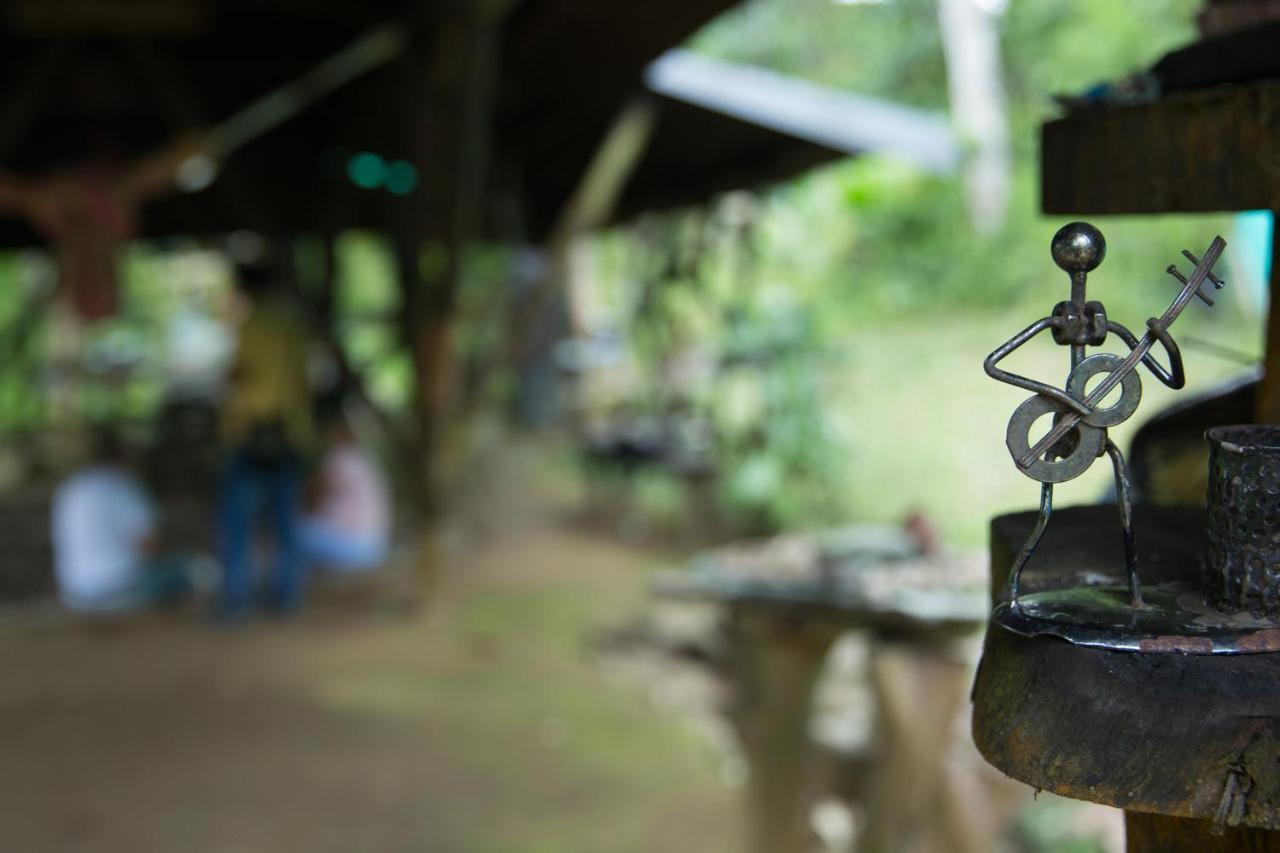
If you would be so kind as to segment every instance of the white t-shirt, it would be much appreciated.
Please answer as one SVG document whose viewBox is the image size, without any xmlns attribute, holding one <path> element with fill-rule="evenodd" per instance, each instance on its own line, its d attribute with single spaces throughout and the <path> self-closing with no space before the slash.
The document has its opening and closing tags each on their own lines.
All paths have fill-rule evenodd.
<svg viewBox="0 0 1280 853">
<path fill-rule="evenodd" d="M 54 497 L 52 511 L 52 535 L 56 577 L 60 598 L 68 607 L 78 610 L 119 609 L 135 605 L 143 566 L 143 544 L 155 528 L 153 507 L 142 485 L 127 472 L 108 466 L 95 466 L 76 474 L 60 486 Z"/>
<path fill-rule="evenodd" d="M 321 466 L 322 493 L 315 517 L 330 528 L 364 541 L 385 542 L 389 535 L 391 524 L 390 500 L 385 482 L 373 463 L 356 445 L 345 445 L 332 450 L 324 457 Z"/>
</svg>

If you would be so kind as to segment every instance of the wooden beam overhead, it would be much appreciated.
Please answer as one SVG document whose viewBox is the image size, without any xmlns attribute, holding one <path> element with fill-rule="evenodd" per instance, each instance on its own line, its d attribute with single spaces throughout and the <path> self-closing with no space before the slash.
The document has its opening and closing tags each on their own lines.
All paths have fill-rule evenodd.
<svg viewBox="0 0 1280 853">
<path fill-rule="evenodd" d="M 4 21 L 10 31 L 24 36 L 47 37 L 109 36 L 120 37 L 168 37 L 197 35 L 208 30 L 212 21 L 212 10 L 208 0 L 11 0 L 5 7 Z"/>
<path fill-rule="evenodd" d="M 1265 80 L 1174 95 L 1153 104 L 1082 111 L 1045 124 L 1042 130 L 1042 210 L 1053 215 L 1112 215 L 1236 211 L 1256 209 L 1280 209 L 1280 80 Z"/>
</svg>

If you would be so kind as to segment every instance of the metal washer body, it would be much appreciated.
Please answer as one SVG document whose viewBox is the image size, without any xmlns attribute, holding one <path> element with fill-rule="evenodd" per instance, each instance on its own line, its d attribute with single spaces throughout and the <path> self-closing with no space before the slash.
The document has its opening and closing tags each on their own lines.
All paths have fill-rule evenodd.
<svg viewBox="0 0 1280 853">
<path fill-rule="evenodd" d="M 1115 405 L 1107 408 L 1096 408 L 1092 414 L 1083 418 L 1084 422 L 1091 426 L 1104 428 L 1118 425 L 1128 419 L 1136 410 L 1141 400 L 1142 392 L 1141 378 L 1135 370 L 1130 370 L 1120 382 L 1121 398 Z M 1072 370 L 1067 383 L 1067 393 L 1079 400 L 1086 400 L 1088 380 L 1099 374 L 1115 372 L 1123 363 L 1125 359 L 1113 354 L 1101 353 L 1087 357 Z"/>
<path fill-rule="evenodd" d="M 1029 477 L 1043 483 L 1059 483 L 1069 481 L 1083 474 L 1105 450 L 1106 434 L 1105 429 L 1080 422 L 1068 436 L 1077 438 L 1074 448 L 1065 449 L 1065 455 L 1057 459 L 1037 459 L 1021 471 Z M 1047 414 L 1060 414 L 1065 411 L 1061 405 L 1047 397 L 1035 395 L 1022 403 L 1015 411 L 1009 421 L 1006 434 L 1006 445 L 1015 461 L 1023 457 L 1031 449 L 1030 431 L 1037 420 Z M 1065 438 L 1055 449 L 1062 448 Z"/>
</svg>

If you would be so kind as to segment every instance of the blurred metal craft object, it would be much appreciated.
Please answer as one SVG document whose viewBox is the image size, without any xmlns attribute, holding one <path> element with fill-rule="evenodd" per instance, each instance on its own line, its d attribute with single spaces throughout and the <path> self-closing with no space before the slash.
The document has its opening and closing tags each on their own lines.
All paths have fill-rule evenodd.
<svg viewBox="0 0 1280 853">
<path fill-rule="evenodd" d="M 1196 267 L 1185 277 L 1172 264 L 1166 270 L 1182 287 L 1162 316 L 1147 319 L 1147 332 L 1140 338 L 1107 315 L 1103 304 L 1086 298 L 1087 275 L 1105 259 L 1106 243 L 1101 231 L 1086 222 L 1072 222 L 1058 230 L 1051 242 L 1051 257 L 1071 278 L 1070 298 L 997 348 L 985 359 L 984 370 L 993 378 L 1035 393 L 1015 410 L 1006 429 L 1006 444 L 1018 470 L 1042 484 L 1039 519 L 1014 561 L 1007 580 L 1006 602 L 997 608 L 992 618 L 1010 630 L 1026 634 L 1054 633 L 1073 642 L 1134 650 L 1167 634 L 1167 629 L 1182 625 L 1183 608 L 1167 592 L 1153 589 L 1151 606 L 1146 606 L 1138 569 L 1138 552 L 1133 528 L 1128 467 L 1120 450 L 1109 438 L 1106 430 L 1127 420 L 1137 409 L 1143 396 L 1137 365 L 1145 365 L 1157 379 L 1175 390 L 1185 384 L 1181 354 L 1168 329 L 1194 297 L 1212 306 L 1213 301 L 1204 291 L 1205 285 L 1224 286 L 1212 270 L 1227 244 L 1216 236 L 1201 258 L 1182 252 Z M 1019 579 L 1046 529 L 1052 511 L 1053 485 L 1079 477 L 1104 453 L 1112 460 L 1126 560 L 1127 601 L 1117 614 L 1116 603 L 1124 595 L 1098 592 L 1024 601 L 1019 597 Z M 1070 347 L 1070 373 L 1064 389 L 1000 369 L 998 362 L 1047 329 L 1057 344 Z M 1130 349 L 1124 356 L 1107 353 L 1087 355 L 1087 347 L 1103 345 L 1112 332 Z M 1035 423 L 1047 415 L 1052 416 L 1052 427 L 1038 440 L 1031 439 Z M 1167 368 L 1150 355 L 1157 342 L 1166 351 Z M 1118 398 L 1104 405 L 1117 388 Z"/>
</svg>

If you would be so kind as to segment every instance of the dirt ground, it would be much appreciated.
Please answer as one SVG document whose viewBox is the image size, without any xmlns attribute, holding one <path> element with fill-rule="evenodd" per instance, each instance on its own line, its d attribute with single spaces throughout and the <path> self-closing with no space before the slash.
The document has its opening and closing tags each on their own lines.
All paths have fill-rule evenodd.
<svg viewBox="0 0 1280 853">
<path fill-rule="evenodd" d="M 331 590 L 308 612 L 288 623 L 257 622 L 239 629 L 214 628 L 189 611 L 94 627 L 29 611 L 0 617 L 0 849 L 32 853 L 54 851 L 242 853 L 438 851 L 442 853 L 725 851 L 740 849 L 735 792 L 722 785 L 709 746 L 677 718 L 657 712 L 640 693 L 605 677 L 587 649 L 590 633 L 644 600 L 645 571 L 658 561 L 566 519 L 565 504 L 522 501 L 519 476 L 473 497 L 430 543 L 394 586 L 346 599 Z"/>
</svg>

